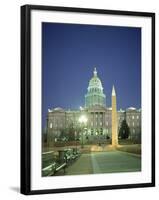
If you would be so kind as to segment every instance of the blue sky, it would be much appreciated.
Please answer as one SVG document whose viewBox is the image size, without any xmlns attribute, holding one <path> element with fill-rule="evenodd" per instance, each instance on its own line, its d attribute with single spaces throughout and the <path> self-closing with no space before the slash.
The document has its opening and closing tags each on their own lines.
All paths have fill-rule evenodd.
<svg viewBox="0 0 159 200">
<path fill-rule="evenodd" d="M 42 67 L 43 71 L 42 76 L 42 114 L 43 128 L 45 124 L 47 112 L 48 108 L 60 107 L 68 109 L 78 109 L 79 107 L 84 105 L 84 96 L 87 92 L 88 83 L 93 74 L 94 67 L 97 67 L 98 75 L 102 82 L 106 96 L 106 104 L 109 108 L 111 105 L 111 94 L 112 86 L 114 83 L 117 96 L 117 107 L 124 109 L 131 106 L 138 108 L 141 107 L 141 28 L 90 25 L 65 24 L 59 23 L 42 23 Z"/>
</svg>

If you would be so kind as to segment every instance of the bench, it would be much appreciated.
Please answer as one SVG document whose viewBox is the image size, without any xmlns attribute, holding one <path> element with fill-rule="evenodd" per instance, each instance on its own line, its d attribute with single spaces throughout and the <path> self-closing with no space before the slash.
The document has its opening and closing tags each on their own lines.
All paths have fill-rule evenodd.
<svg viewBox="0 0 159 200">
<path fill-rule="evenodd" d="M 65 173 L 66 163 L 65 163 L 61 164 L 61 165 L 57 167 L 55 171 L 57 172 L 62 169 L 64 170 L 64 175 Z"/>
<path fill-rule="evenodd" d="M 56 166 L 56 162 L 53 162 L 53 163 L 47 166 L 42 169 L 42 175 L 45 176 L 50 176 L 54 174 L 55 172 Z"/>
<path fill-rule="evenodd" d="M 64 174 L 65 173 L 66 163 L 64 163 L 60 164 L 60 165 L 55 162 L 50 165 L 42 169 L 42 172 L 43 176 L 50 176 L 54 175 L 54 174 L 62 169 L 64 170 Z"/>
</svg>

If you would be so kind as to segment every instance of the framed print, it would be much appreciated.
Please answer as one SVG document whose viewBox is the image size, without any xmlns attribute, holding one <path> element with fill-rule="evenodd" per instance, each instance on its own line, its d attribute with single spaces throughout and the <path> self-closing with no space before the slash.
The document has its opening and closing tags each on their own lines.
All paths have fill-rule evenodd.
<svg viewBox="0 0 159 200">
<path fill-rule="evenodd" d="M 66 192 L 71 192 L 125 188 L 150 187 L 155 186 L 155 14 L 144 12 L 120 11 L 62 7 L 31 5 L 23 5 L 21 9 L 21 194 L 36 194 Z"/>
</svg>

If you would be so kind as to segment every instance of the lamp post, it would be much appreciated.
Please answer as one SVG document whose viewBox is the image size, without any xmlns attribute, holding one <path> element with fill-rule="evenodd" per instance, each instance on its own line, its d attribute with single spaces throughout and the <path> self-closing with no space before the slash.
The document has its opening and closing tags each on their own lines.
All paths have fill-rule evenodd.
<svg viewBox="0 0 159 200">
<path fill-rule="evenodd" d="M 76 150 L 77 152 L 77 132 L 75 130 L 75 140 Z"/>
<path fill-rule="evenodd" d="M 82 127 L 83 125 L 82 139 L 82 143 L 81 147 L 83 148 L 84 147 L 83 138 L 84 131 L 86 130 L 86 127 L 85 127 L 87 123 L 88 120 L 86 116 L 85 115 L 81 115 L 79 119 L 79 123 L 80 123 Z"/>
</svg>

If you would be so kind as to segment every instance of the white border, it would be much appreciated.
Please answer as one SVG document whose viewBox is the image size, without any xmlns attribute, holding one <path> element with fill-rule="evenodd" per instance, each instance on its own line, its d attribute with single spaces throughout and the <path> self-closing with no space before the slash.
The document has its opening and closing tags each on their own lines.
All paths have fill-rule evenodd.
<svg viewBox="0 0 159 200">
<path fill-rule="evenodd" d="M 131 184 L 144 183 L 151 183 L 151 111 L 151 43 L 151 17 L 140 17 L 115 15 L 93 14 L 51 11 L 35 11 L 31 11 L 31 83 L 32 83 L 31 90 L 31 115 L 32 119 L 31 126 L 31 189 L 34 190 L 53 189 L 58 188 L 85 187 L 90 186 L 113 185 Z M 41 65 L 42 67 L 41 58 L 41 22 L 56 22 L 67 23 L 86 24 L 109 25 L 119 26 L 142 27 L 142 170 L 141 172 L 102 174 L 71 176 L 45 177 L 41 178 L 41 107 L 41 71 L 42 73 Z"/>
</svg>

